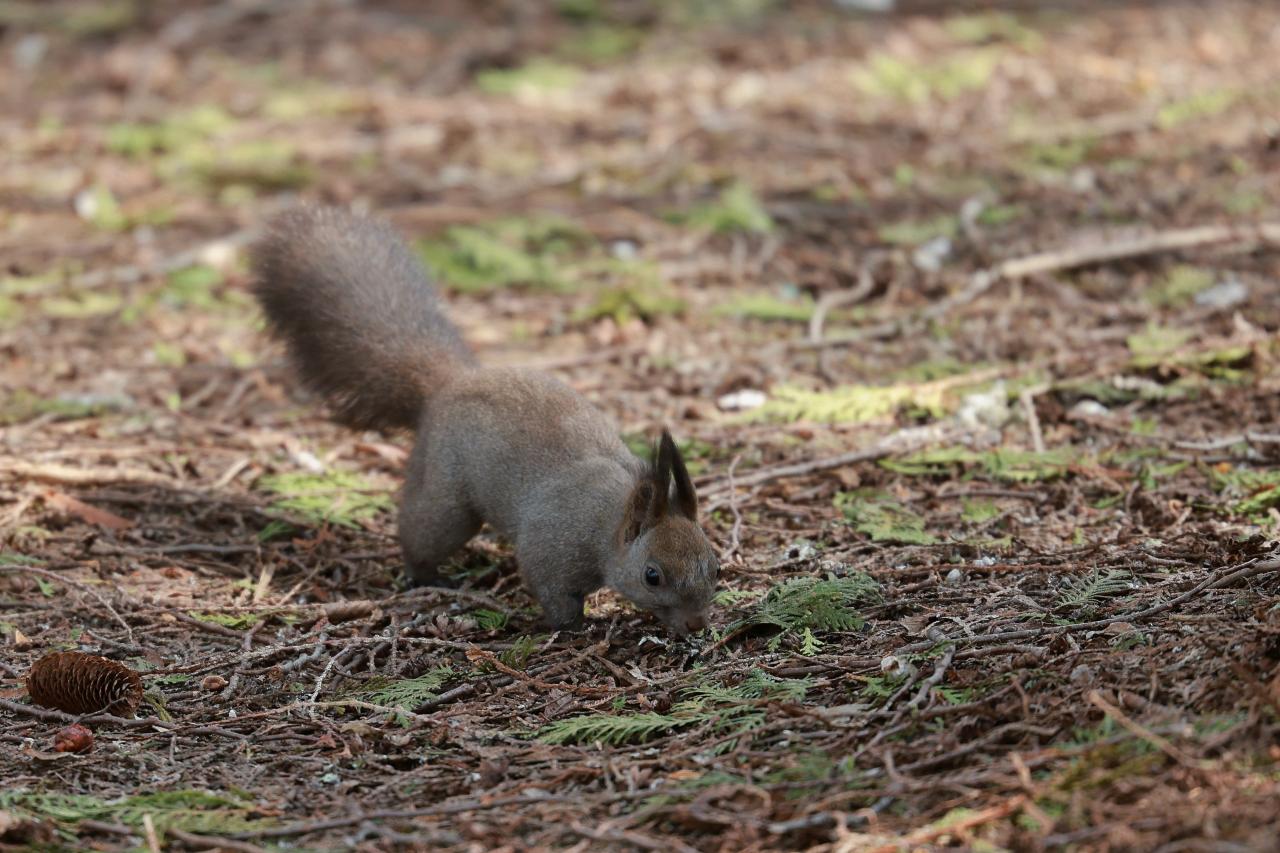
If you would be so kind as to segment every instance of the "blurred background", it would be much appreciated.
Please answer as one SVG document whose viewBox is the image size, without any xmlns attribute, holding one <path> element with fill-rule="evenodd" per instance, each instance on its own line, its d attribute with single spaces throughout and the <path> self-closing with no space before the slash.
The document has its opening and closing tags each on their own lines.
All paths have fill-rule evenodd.
<svg viewBox="0 0 1280 853">
<path fill-rule="evenodd" d="M 1151 327 L 1228 336 L 1244 321 L 1275 328 L 1274 260 L 1240 253 L 1211 266 L 1175 256 L 999 287 L 962 306 L 938 305 L 992 262 L 1054 247 L 1095 243 L 1107 232 L 1257 220 L 1276 214 L 1279 15 L 1270 4 L 871 2 L 565 0 L 536 2 L 108 2 L 0 4 L 4 154 L 0 240 L 8 385 L 39 398 L 123 396 L 193 414 L 223 407 L 233 382 L 192 402 L 213 373 L 229 376 L 257 362 L 262 349 L 244 293 L 243 245 L 268 212 L 299 197 L 374 209 L 394 220 L 453 292 L 458 319 L 491 360 L 607 361 L 587 372 L 627 424 L 714 414 L 716 400 L 738 390 L 868 381 L 916 365 L 924 378 L 974 365 L 1050 360 L 1067 372 L 1072 357 L 1123 353 L 1130 334 Z M 845 337 L 858 345 L 806 348 L 803 341 Z M 903 334 L 926 321 L 931 335 Z"/>
</svg>

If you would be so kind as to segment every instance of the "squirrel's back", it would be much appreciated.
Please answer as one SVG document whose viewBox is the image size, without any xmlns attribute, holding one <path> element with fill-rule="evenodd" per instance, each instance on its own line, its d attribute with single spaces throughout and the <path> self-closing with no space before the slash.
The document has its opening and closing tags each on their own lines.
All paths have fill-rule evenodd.
<svg viewBox="0 0 1280 853">
<path fill-rule="evenodd" d="M 436 290 L 414 254 L 386 224 L 330 207 L 300 207 L 278 216 L 252 250 L 253 288 L 272 328 L 284 341 L 306 384 L 328 400 L 338 421 L 357 428 L 415 427 L 428 399 L 458 371 L 468 369 L 475 360 L 456 329 L 442 312 Z"/>
</svg>

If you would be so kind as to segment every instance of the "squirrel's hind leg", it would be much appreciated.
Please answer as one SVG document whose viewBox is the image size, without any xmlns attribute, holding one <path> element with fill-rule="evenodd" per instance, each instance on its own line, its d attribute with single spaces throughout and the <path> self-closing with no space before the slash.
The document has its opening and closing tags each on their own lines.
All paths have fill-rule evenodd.
<svg viewBox="0 0 1280 853">
<path fill-rule="evenodd" d="M 406 580 L 411 587 L 449 585 L 440 573 L 440 568 L 478 532 L 482 523 L 480 516 L 458 499 L 457 491 L 440 482 L 427 482 L 417 478 L 406 482 L 399 520 L 399 537 L 404 555 Z"/>
</svg>

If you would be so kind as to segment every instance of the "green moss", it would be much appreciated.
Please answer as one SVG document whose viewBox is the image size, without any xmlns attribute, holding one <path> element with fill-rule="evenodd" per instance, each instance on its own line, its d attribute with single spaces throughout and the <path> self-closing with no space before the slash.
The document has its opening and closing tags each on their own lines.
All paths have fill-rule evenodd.
<svg viewBox="0 0 1280 853">
<path fill-rule="evenodd" d="M 1259 190 L 1251 189 L 1241 189 L 1227 192 L 1224 196 L 1222 203 L 1225 210 L 1230 213 L 1240 216 L 1245 216 L 1258 213 L 1266 208 L 1269 202 L 1268 195 Z"/>
<path fill-rule="evenodd" d="M 1212 272 L 1203 268 L 1186 265 L 1177 265 L 1144 293 L 1144 298 L 1150 303 L 1159 307 L 1173 307 L 1185 305 L 1191 302 L 1196 295 L 1212 286 L 1214 282 L 1214 276 Z"/>
<path fill-rule="evenodd" d="M 73 295 L 44 297 L 39 304 L 39 311 L 49 317 L 61 319 L 83 319 L 111 314 L 120 310 L 123 304 L 123 298 L 115 293 L 96 291 L 83 291 Z"/>
<path fill-rule="evenodd" d="M 1212 118 L 1225 112 L 1241 100 L 1243 96 L 1242 92 L 1226 89 L 1214 89 L 1169 102 L 1160 108 L 1157 114 L 1157 125 L 1164 130 L 1171 130 L 1191 122 Z"/>
<path fill-rule="evenodd" d="M 855 529 L 870 536 L 872 541 L 900 544 L 927 545 L 936 543 L 937 539 L 925 531 L 925 520 L 903 505 L 879 492 L 861 490 L 854 492 L 839 493 L 834 502 Z"/>
<path fill-rule="evenodd" d="M 1025 49 L 1035 49 L 1043 43 L 1043 39 L 1039 32 L 1029 27 L 1013 14 L 996 12 L 957 15 L 947 18 L 943 23 L 944 29 L 954 39 L 964 43 L 977 45 L 998 42 L 1007 42 Z"/>
<path fill-rule="evenodd" d="M 920 104 L 933 100 L 948 101 L 986 86 L 1000 63 L 1002 52 L 993 48 L 981 48 L 961 51 L 936 60 L 915 62 L 903 59 L 884 52 L 873 54 L 852 76 L 854 84 L 864 93 L 873 97 L 913 104 Z"/>
<path fill-rule="evenodd" d="M 713 310 L 714 315 L 743 319 L 753 319 L 767 321 L 805 322 L 811 318 L 815 308 L 813 300 L 806 296 L 787 299 L 767 293 L 737 293 L 728 300 L 717 305 Z"/>
<path fill-rule="evenodd" d="M 477 74 L 475 81 L 478 88 L 488 94 L 508 96 L 570 90 L 577 85 L 583 73 L 576 67 L 546 58 L 536 58 L 517 68 L 507 69 L 488 69 Z"/>
<path fill-rule="evenodd" d="M 418 248 L 421 256 L 448 287 L 461 292 L 482 292 L 513 286 L 523 286 L 556 291 L 574 290 L 582 282 L 582 272 L 573 265 L 572 256 L 594 246 L 594 240 L 573 223 L 557 218 L 544 217 L 530 219 L 508 218 L 477 226 L 458 226 L 448 229 L 442 239 L 419 241 Z"/>
<path fill-rule="evenodd" d="M 214 191 L 230 187 L 244 187 L 251 191 L 294 189 L 307 185 L 312 179 L 311 168 L 301 161 L 296 147 L 290 142 L 280 139 L 261 139 L 234 143 L 226 146 L 219 145 L 195 146 L 188 148 L 184 162 L 170 161 L 170 175 L 189 174 L 206 187 Z"/>
<path fill-rule="evenodd" d="M 665 315 L 677 315 L 685 311 L 685 303 L 652 265 L 631 261 L 616 261 L 610 263 L 615 281 L 599 292 L 590 305 L 574 314 L 574 322 L 583 322 L 610 316 L 619 326 L 634 318 L 649 321 Z"/>
<path fill-rule="evenodd" d="M 922 220 L 908 220 L 883 226 L 878 229 L 878 236 L 882 241 L 896 245 L 907 246 L 915 246 L 939 237 L 952 237 L 958 232 L 958 222 L 954 216 L 944 215 L 932 219 Z"/>
<path fill-rule="evenodd" d="M 1028 212 L 1022 205 L 993 205 L 983 209 L 976 219 L 979 224 L 989 227 L 995 227 L 1017 221 L 1024 218 Z"/>
<path fill-rule="evenodd" d="M 987 451 L 976 451 L 962 446 L 954 446 L 921 451 L 895 458 L 881 460 L 880 467 L 907 476 L 954 477 L 957 471 L 973 470 L 993 479 L 1009 482 L 1029 482 L 1055 479 L 1065 474 L 1070 466 L 1077 461 L 1075 453 L 1068 448 L 1039 452 L 1000 448 Z"/>
<path fill-rule="evenodd" d="M 1054 142 L 1040 143 L 1031 143 L 1023 148 L 1021 158 L 1024 169 L 1031 171 L 1045 171 L 1053 173 L 1063 173 L 1078 167 L 1088 160 L 1096 144 L 1094 138 L 1083 136 L 1077 138 Z"/>
<path fill-rule="evenodd" d="M 564 18 L 577 22 L 584 22 L 596 20 L 603 16 L 603 10 L 601 6 L 601 0 L 555 0 L 554 6 L 557 13 Z"/>
<path fill-rule="evenodd" d="M 59 24 L 62 29 L 75 36 L 83 38 L 110 36 L 127 30 L 138 22 L 140 15 L 139 4 L 133 0 L 96 0 L 96 2 L 72 5 L 68 11 L 58 15 Z"/>
<path fill-rule="evenodd" d="M 122 401 L 67 398 L 47 398 L 36 395 L 24 389 L 19 389 L 6 397 L 0 404 L 0 425 L 8 425 L 26 422 L 42 416 L 52 416 L 54 420 L 75 420 L 96 416 L 119 409 Z"/>
<path fill-rule="evenodd" d="M 988 521 L 998 516 L 1001 512 L 999 508 L 993 501 L 985 500 L 971 500 L 967 499 L 962 502 L 962 520 L 969 523 L 980 524 Z"/>
<path fill-rule="evenodd" d="M 595 24 L 583 28 L 561 42 L 557 51 L 563 56 L 573 61 L 594 63 L 606 63 L 616 61 L 634 53 L 643 41 L 644 36 L 643 31 L 630 27 L 602 24 Z"/>
<path fill-rule="evenodd" d="M 686 212 L 673 214 L 669 217 L 674 221 L 696 228 L 703 228 L 722 233 L 744 232 L 753 233 L 768 233 L 774 229 L 774 223 L 757 196 L 749 186 L 741 182 L 735 182 L 722 190 L 715 202 L 695 206 Z"/>
<path fill-rule="evenodd" d="M 108 150 L 135 159 L 146 159 L 156 154 L 181 151 L 187 146 L 205 142 L 214 136 L 234 127 L 235 121 L 220 107 L 208 103 L 186 110 L 176 112 L 162 121 L 151 123 L 117 123 L 107 130 L 106 143 Z"/>
<path fill-rule="evenodd" d="M 317 524 L 329 523 L 351 527 L 392 509 L 394 502 L 386 489 L 378 487 L 360 475 L 352 472 L 334 471 L 325 474 L 291 473 L 264 476 L 259 481 L 259 486 L 278 497 L 271 507 Z"/>
<path fill-rule="evenodd" d="M 735 24 L 741 25 L 758 21 L 779 5 L 779 0 L 658 0 L 665 18 L 673 24 L 685 26 L 701 26 Z"/>
<path fill-rule="evenodd" d="M 114 125 L 107 131 L 106 144 L 108 149 L 129 158 L 153 163 L 158 174 L 166 180 L 191 181 L 217 193 L 236 185 L 249 191 L 298 188 L 312 181 L 311 172 L 292 143 L 278 138 L 223 142 L 219 138 L 236 125 L 234 120 L 217 105 L 203 105 L 152 123 L 122 123 Z"/>
<path fill-rule="evenodd" d="M 773 389 L 767 402 L 746 415 L 746 419 L 781 422 L 808 421 L 823 423 L 861 423 L 887 417 L 902 409 L 912 409 L 936 417 L 943 416 L 954 408 L 958 394 L 971 389 L 982 383 L 967 386 L 953 382 L 948 384 L 932 383 L 903 383 L 883 386 L 847 385 L 824 390 L 813 390 L 784 386 Z"/>
<path fill-rule="evenodd" d="M 1150 367 L 1158 365 L 1163 357 L 1173 353 L 1187 343 L 1193 336 L 1192 330 L 1161 326 L 1150 322 L 1145 329 L 1126 338 L 1126 343 L 1133 357 L 1135 366 Z"/>
<path fill-rule="evenodd" d="M 1229 500 L 1228 511 L 1234 515 L 1254 518 L 1260 521 L 1271 508 L 1280 507 L 1280 471 L 1268 470 L 1257 470 L 1238 467 L 1233 469 L 1222 471 L 1215 468 L 1208 469 L 1211 482 Z"/>
</svg>

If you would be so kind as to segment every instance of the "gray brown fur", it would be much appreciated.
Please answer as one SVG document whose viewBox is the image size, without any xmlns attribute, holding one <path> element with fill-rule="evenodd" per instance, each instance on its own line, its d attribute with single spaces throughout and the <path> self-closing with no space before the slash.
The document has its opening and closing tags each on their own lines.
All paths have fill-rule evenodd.
<svg viewBox="0 0 1280 853">
<path fill-rule="evenodd" d="M 407 576 L 414 584 L 438 584 L 440 567 L 487 522 L 514 544 L 522 575 L 554 628 L 578 628 L 583 620 L 583 597 L 606 584 L 682 633 L 703 626 L 719 574 L 715 553 L 696 521 L 696 494 L 674 441 L 664 432 L 651 464 L 640 461 L 625 447 L 609 419 L 561 381 L 541 371 L 479 367 L 439 305 L 438 295 L 417 261 L 389 227 L 333 208 L 301 208 L 280 216 L 253 252 L 255 291 L 275 332 L 283 338 L 306 383 L 329 400 L 340 422 L 363 428 L 415 427 L 417 439 L 409 461 L 399 523 Z"/>
</svg>

